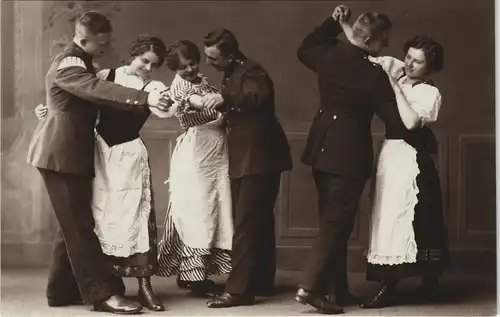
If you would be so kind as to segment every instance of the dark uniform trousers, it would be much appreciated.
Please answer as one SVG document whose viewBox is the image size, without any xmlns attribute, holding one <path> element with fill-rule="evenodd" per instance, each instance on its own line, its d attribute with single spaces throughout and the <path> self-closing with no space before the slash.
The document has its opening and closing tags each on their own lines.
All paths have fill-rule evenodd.
<svg viewBox="0 0 500 317">
<path fill-rule="evenodd" d="M 292 162 L 289 146 L 284 132 L 275 114 L 274 88 L 272 80 L 261 66 L 242 55 L 235 61 L 230 69 L 226 70 L 221 92 L 224 98 L 224 109 L 227 119 L 228 139 L 229 175 L 231 182 L 234 230 L 232 248 L 232 271 L 228 278 L 225 291 L 237 295 L 262 295 L 273 292 L 276 267 L 276 252 L 274 206 L 279 190 L 282 171 L 291 170 Z"/>
<path fill-rule="evenodd" d="M 348 292 L 347 271 L 347 243 L 353 229 L 359 199 L 363 191 L 366 181 L 366 177 L 338 175 L 313 169 L 313 176 L 319 196 L 319 236 L 313 246 L 311 256 L 307 266 L 301 287 L 320 294 L 330 293 L 340 295 Z"/>
<path fill-rule="evenodd" d="M 233 294 L 257 294 L 273 289 L 276 267 L 276 251 L 274 206 L 279 191 L 281 172 L 251 175 L 236 179 L 231 179 L 231 185 L 233 208 L 234 229 L 232 259 L 232 271 L 227 281 L 226 292 Z"/>
<path fill-rule="evenodd" d="M 121 278 L 114 276 L 108 271 L 104 256 L 98 239 L 94 232 L 94 221 L 91 208 L 92 180 L 92 175 L 62 173 L 40 168 L 38 168 L 45 183 L 59 226 L 55 239 L 52 261 L 47 289 L 47 297 L 59 300 L 82 298 L 87 303 L 93 303 L 97 301 L 104 300 L 115 294 L 124 294 L 125 287 Z"/>
</svg>

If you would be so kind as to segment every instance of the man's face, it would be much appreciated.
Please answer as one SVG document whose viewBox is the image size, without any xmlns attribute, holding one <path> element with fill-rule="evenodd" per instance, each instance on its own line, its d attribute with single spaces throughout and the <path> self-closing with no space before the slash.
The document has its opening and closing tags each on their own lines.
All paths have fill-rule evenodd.
<svg viewBox="0 0 500 317">
<path fill-rule="evenodd" d="M 95 35 L 87 35 L 83 41 L 84 50 L 89 54 L 95 57 L 99 57 L 105 55 L 109 50 L 111 46 L 111 32 L 106 33 L 102 33 Z"/>
<path fill-rule="evenodd" d="M 212 66 L 219 71 L 223 71 L 227 69 L 229 66 L 231 62 L 230 58 L 226 56 L 223 56 L 220 51 L 216 45 L 212 45 L 214 46 L 207 46 L 204 48 L 204 52 L 206 56 L 206 63 Z"/>
</svg>

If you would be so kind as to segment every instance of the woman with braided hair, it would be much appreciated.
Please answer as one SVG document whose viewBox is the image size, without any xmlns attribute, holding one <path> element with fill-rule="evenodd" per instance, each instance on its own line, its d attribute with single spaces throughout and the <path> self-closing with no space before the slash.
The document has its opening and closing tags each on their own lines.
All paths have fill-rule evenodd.
<svg viewBox="0 0 500 317">
<path fill-rule="evenodd" d="M 230 182 L 228 174 L 228 161 L 226 135 L 223 115 L 215 110 L 204 109 L 200 101 L 203 95 L 218 93 L 217 89 L 211 86 L 203 75 L 199 73 L 200 51 L 194 42 L 184 40 L 175 42 L 167 49 L 166 63 L 168 68 L 176 73 L 175 77 L 170 87 L 169 94 L 174 103 L 170 109 L 172 114 L 178 118 L 183 132 L 178 138 L 171 159 L 169 183 L 170 189 L 170 202 L 165 221 L 165 232 L 159 244 L 159 268 L 157 274 L 165 277 L 177 275 L 178 284 L 187 284 L 195 296 L 205 296 L 214 292 L 214 284 L 207 276 L 229 273 L 231 269 L 231 251 L 233 231 Z"/>
</svg>

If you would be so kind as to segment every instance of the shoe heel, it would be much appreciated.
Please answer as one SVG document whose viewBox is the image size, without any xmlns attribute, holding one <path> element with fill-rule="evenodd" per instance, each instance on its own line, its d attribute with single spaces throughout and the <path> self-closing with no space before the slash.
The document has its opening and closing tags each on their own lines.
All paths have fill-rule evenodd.
<svg viewBox="0 0 500 317">
<path fill-rule="evenodd" d="M 295 301 L 305 306 L 306 304 L 307 306 L 307 302 L 303 297 L 299 296 L 295 296 Z"/>
</svg>

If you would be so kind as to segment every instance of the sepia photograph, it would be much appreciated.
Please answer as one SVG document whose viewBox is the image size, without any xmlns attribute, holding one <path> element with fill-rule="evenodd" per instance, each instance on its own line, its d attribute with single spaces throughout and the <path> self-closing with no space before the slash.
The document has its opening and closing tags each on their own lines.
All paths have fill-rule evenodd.
<svg viewBox="0 0 500 317">
<path fill-rule="evenodd" d="M 63 317 L 129 315 L 172 316 L 496 316 L 498 312 L 497 251 L 497 190 L 495 0 L 280 0 L 219 1 L 211 0 L 77 1 L 1 0 L 1 167 L 0 178 L 1 248 L 0 315 L 8 317 L 41 316 Z"/>
</svg>

